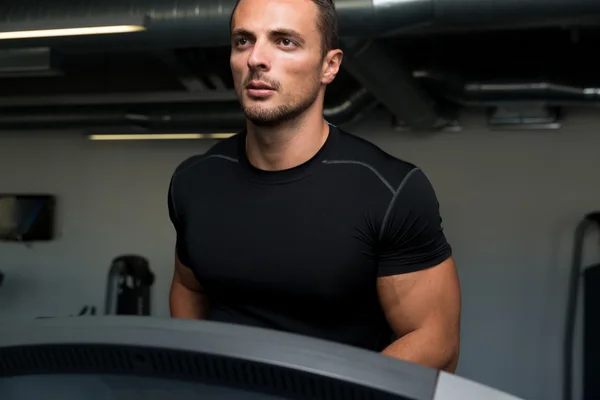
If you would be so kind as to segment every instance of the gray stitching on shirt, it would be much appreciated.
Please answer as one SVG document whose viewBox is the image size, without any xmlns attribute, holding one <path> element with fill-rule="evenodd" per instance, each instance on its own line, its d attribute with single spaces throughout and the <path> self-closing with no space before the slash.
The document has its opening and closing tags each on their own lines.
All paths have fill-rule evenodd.
<svg viewBox="0 0 600 400">
<path fill-rule="evenodd" d="M 380 230 L 379 239 L 380 240 L 383 238 L 384 230 L 386 224 L 394 204 L 395 204 L 396 199 L 402 190 L 411 175 L 416 172 L 421 170 L 417 167 L 409 172 L 404 178 L 395 192 L 388 206 L 383 219 Z"/>
<path fill-rule="evenodd" d="M 359 161 L 349 160 L 324 160 L 323 163 L 328 164 L 353 164 L 362 166 L 367 168 L 372 171 L 389 190 L 394 195 L 394 190 L 390 183 L 372 166 L 363 162 Z"/>
</svg>

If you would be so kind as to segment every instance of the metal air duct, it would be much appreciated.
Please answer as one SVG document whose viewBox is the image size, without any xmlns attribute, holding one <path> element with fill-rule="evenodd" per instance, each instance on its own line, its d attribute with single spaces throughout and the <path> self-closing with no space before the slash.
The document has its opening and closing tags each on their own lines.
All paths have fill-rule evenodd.
<svg viewBox="0 0 600 400">
<path fill-rule="evenodd" d="M 597 106 L 600 102 L 600 87 L 594 85 L 586 86 L 579 86 L 563 81 L 557 81 L 553 79 L 537 80 L 517 80 L 475 81 L 455 73 L 446 73 L 433 70 L 419 70 L 413 72 L 414 78 L 428 86 L 435 89 L 439 96 L 453 103 L 465 106 L 491 106 L 518 102 L 523 103 L 543 103 L 549 106 Z"/>
<path fill-rule="evenodd" d="M 47 24 L 68 28 L 86 26 L 90 24 L 110 24 L 114 21 L 145 21 L 148 31 L 122 35 L 101 35 L 93 40 L 104 40 L 115 45 L 134 43 L 138 46 L 158 47 L 175 44 L 184 44 L 202 47 L 229 45 L 229 18 L 237 0 L 103 0 L 74 2 L 67 0 L 48 2 L 41 0 L 5 0 L 0 3 L 0 33 L 38 26 L 40 30 Z M 600 2 L 593 0 L 435 0 L 337 0 L 336 5 L 339 14 L 340 35 L 346 37 L 373 37 L 391 36 L 407 30 L 429 26 L 435 29 L 488 29 L 506 27 L 558 26 L 600 21 Z M 63 38 L 60 43 L 73 43 L 79 40 L 89 41 L 90 38 Z M 32 43 L 53 41 L 51 39 L 26 39 Z M 22 42 L 19 40 L 0 40 L 0 46 L 10 42 Z"/>
</svg>

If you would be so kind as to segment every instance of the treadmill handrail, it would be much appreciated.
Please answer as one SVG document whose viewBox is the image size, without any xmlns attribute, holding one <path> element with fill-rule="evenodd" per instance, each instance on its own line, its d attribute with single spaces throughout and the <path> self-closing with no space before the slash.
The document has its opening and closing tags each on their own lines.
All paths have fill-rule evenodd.
<svg viewBox="0 0 600 400">
<path fill-rule="evenodd" d="M 416 399 L 432 399 L 439 372 L 434 369 L 384 356 L 378 353 L 324 340 L 259 328 L 208 321 L 198 321 L 142 316 L 94 316 L 92 317 L 62 318 L 31 320 L 13 319 L 0 321 L 0 353 L 3 348 L 42 345 L 114 345 L 159 348 L 222 356 L 277 365 L 357 384 L 377 390 Z"/>
</svg>

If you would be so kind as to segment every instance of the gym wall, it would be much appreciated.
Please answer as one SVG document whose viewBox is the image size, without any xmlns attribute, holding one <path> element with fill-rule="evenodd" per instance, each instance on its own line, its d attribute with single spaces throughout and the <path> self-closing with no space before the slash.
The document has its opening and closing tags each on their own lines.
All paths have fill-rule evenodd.
<svg viewBox="0 0 600 400">
<path fill-rule="evenodd" d="M 569 117 L 560 131 L 489 132 L 481 115 L 464 116 L 465 131 L 420 137 L 406 137 L 389 129 L 389 121 L 373 118 L 348 129 L 376 143 L 394 155 L 420 165 L 434 183 L 441 204 L 446 232 L 455 250 L 463 291 L 462 351 L 458 374 L 528 399 L 559 400 L 561 384 L 561 354 L 566 292 L 574 227 L 586 212 L 600 209 L 600 157 L 600 118 L 578 111 Z M 109 264 L 114 257 L 128 253 L 141 254 L 149 259 L 157 280 L 153 290 L 153 315 L 168 316 L 167 295 L 173 267 L 174 233 L 167 216 L 166 193 L 172 170 L 186 157 L 205 150 L 211 141 L 93 142 L 75 133 L 58 133 L 0 134 L 0 192 L 50 192 L 58 196 L 58 240 L 28 248 L 22 245 L 0 243 L 0 266 L 6 277 L 0 292 L 0 316 L 30 317 L 74 314 L 84 305 L 103 305 Z M 586 255 L 586 264 L 598 261 L 599 253 Z"/>
</svg>

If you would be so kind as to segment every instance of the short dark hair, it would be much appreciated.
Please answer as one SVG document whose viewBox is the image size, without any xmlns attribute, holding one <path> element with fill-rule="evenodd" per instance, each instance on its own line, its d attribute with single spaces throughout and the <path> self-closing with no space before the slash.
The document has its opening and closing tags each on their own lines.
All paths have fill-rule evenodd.
<svg viewBox="0 0 600 400">
<path fill-rule="evenodd" d="M 331 50 L 337 48 L 339 39 L 338 32 L 338 20 L 334 0 L 311 0 L 316 4 L 319 13 L 318 18 L 317 25 L 322 35 L 322 43 L 323 57 Z"/>
<path fill-rule="evenodd" d="M 338 20 L 334 0 L 312 0 L 318 8 L 318 16 L 317 27 L 321 31 L 322 39 L 321 45 L 323 58 L 331 50 L 337 48 L 339 39 L 338 32 Z M 232 11 L 230 19 L 230 30 L 233 20 L 233 15 L 241 0 L 237 0 L 237 1 Z"/>
</svg>

